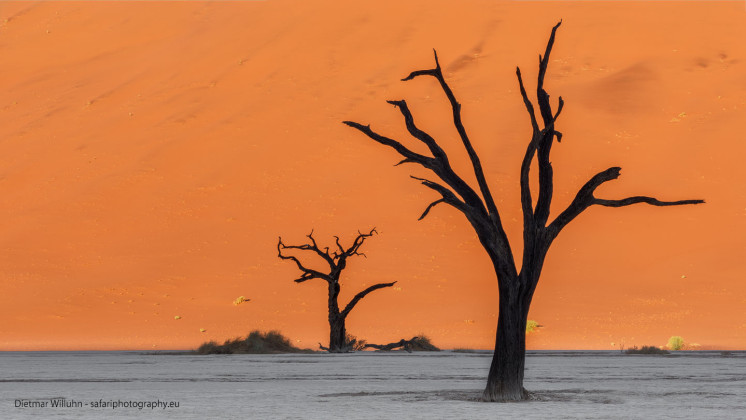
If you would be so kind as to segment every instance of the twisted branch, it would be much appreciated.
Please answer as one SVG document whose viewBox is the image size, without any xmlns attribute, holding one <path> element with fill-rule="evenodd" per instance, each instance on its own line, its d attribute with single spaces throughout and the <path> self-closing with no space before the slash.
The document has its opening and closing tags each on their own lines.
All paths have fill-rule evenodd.
<svg viewBox="0 0 746 420">
<path fill-rule="evenodd" d="M 599 199 L 594 196 L 595 190 L 601 185 L 606 182 L 617 179 L 621 173 L 621 167 L 612 167 L 595 175 L 582 186 L 569 206 L 548 226 L 549 240 L 553 240 L 560 232 L 564 227 L 588 208 L 593 205 L 599 205 L 609 207 L 621 207 L 639 203 L 644 203 L 655 206 L 669 206 L 699 204 L 705 203 L 705 201 L 700 199 L 694 199 L 671 201 L 662 201 L 652 197 L 642 196 L 637 196 L 616 200 Z"/>
<path fill-rule="evenodd" d="M 396 281 L 389 283 L 381 283 L 371 286 L 356 294 L 350 302 L 349 302 L 341 313 L 340 312 L 341 316 L 346 317 L 359 301 L 365 297 L 365 296 L 374 291 L 382 288 L 391 287 L 396 284 Z"/>
<path fill-rule="evenodd" d="M 298 246 L 294 245 L 285 245 L 282 241 L 281 237 L 279 237 L 277 247 L 278 253 L 278 257 L 284 260 L 292 260 L 303 273 L 298 279 L 294 280 L 295 282 L 300 283 L 316 278 L 320 278 L 328 282 L 332 281 L 330 275 L 306 267 L 301 263 L 299 259 L 291 255 L 283 255 L 282 250 L 285 249 L 289 249 L 312 250 L 315 244 L 313 246 L 306 244 Z M 317 249 L 318 253 L 322 252 Z"/>
<path fill-rule="evenodd" d="M 494 218 L 499 225 L 500 219 L 498 210 L 496 206 L 485 177 L 480 160 L 469 138 L 463 125 L 461 114 L 461 105 L 457 100 L 450 87 L 445 80 L 438 60 L 437 51 L 433 49 L 436 66 L 435 69 L 415 71 L 401 81 L 407 81 L 419 76 L 426 75 L 432 76 L 436 78 L 447 97 L 451 106 L 454 125 L 470 158 L 480 190 L 490 216 Z"/>
</svg>

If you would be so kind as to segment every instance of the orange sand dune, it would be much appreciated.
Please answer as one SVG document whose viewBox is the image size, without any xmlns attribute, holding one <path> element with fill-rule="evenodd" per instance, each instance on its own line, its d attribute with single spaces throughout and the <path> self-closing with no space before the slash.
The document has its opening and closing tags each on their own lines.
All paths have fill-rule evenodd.
<svg viewBox="0 0 746 420">
<path fill-rule="evenodd" d="M 348 2 L 277 0 L 260 2 L 6 2 L 0 4 L 0 302 L 0 349 L 155 349 L 193 348 L 206 339 L 226 339 L 256 329 L 279 329 L 308 348 L 326 340 L 325 289 L 321 283 L 293 284 L 297 269 L 275 257 L 277 236 L 298 244 L 313 227 L 317 240 L 329 244 L 335 234 L 350 242 L 358 229 L 378 228 L 379 234 L 364 245 L 368 257 L 350 262 L 342 288 L 343 301 L 374 282 L 397 280 L 398 288 L 378 291 L 360 303 L 348 320 L 349 332 L 372 342 L 388 342 L 425 332 L 438 346 L 489 348 L 494 340 L 497 288 L 488 259 L 462 215 L 442 205 L 421 222 L 415 221 L 434 195 L 407 176 L 427 173 L 411 166 L 393 167 L 399 156 L 342 125 L 343 119 L 369 123 L 377 130 L 411 145 L 399 115 L 385 100 L 406 98 L 419 123 L 448 149 L 457 169 L 468 175 L 469 165 L 451 126 L 447 101 L 433 80 L 400 81 L 409 71 L 433 67 L 432 48 L 436 48 L 449 82 L 463 106 L 463 118 L 485 167 L 516 254 L 520 256 L 521 220 L 517 175 L 531 129 L 516 86 L 515 65 L 521 66 L 530 91 L 534 89 L 537 64 L 552 25 L 563 19 L 545 83 L 551 96 L 567 101 L 558 127 L 566 136 L 552 151 L 556 178 L 553 214 L 558 214 L 590 176 L 610 166 L 622 166 L 622 177 L 598 190 L 599 197 L 616 198 L 640 194 L 666 199 L 705 198 L 706 205 L 663 208 L 644 206 L 590 209 L 560 235 L 549 255 L 530 316 L 545 327 L 529 337 L 529 348 L 611 349 L 621 343 L 663 345 L 672 334 L 711 348 L 746 348 L 746 201 L 743 124 L 746 119 L 746 8 L 742 2 L 620 2 L 370 1 L 351 7 Z M 241 294 L 252 300 L 239 306 L 232 303 Z"/>
</svg>

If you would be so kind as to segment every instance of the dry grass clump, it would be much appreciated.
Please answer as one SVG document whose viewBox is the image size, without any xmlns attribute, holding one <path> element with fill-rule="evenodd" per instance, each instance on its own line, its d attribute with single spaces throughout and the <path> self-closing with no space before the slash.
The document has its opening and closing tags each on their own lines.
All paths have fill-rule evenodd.
<svg viewBox="0 0 746 420">
<path fill-rule="evenodd" d="M 624 351 L 625 354 L 643 354 L 654 355 L 669 354 L 669 351 L 653 346 L 644 346 L 640 348 L 635 346 Z"/>
<path fill-rule="evenodd" d="M 347 333 L 345 339 L 345 347 L 350 351 L 363 351 L 367 342 L 365 339 L 359 339 L 353 335 Z"/>
<path fill-rule="evenodd" d="M 411 340 L 411 347 L 410 347 L 412 351 L 440 351 L 441 349 L 432 344 L 430 338 L 424 335 L 421 335 L 416 337 Z"/>
<path fill-rule="evenodd" d="M 292 345 L 289 339 L 284 336 L 278 331 L 263 332 L 256 330 L 250 333 L 246 338 L 236 338 L 232 340 L 227 340 L 222 344 L 212 341 L 204 343 L 195 351 L 199 354 L 268 354 L 291 353 L 313 353 L 312 350 L 299 348 Z"/>
</svg>

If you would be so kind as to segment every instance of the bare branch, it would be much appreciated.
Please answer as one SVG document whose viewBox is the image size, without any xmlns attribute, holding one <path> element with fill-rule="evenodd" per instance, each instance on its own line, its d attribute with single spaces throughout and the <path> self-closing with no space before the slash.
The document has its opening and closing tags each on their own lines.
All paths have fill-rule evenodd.
<svg viewBox="0 0 746 420">
<path fill-rule="evenodd" d="M 347 256 L 358 255 L 365 256 L 364 254 L 357 252 L 367 238 L 372 236 L 373 234 L 378 232 L 373 227 L 369 233 L 365 234 L 358 231 L 358 235 L 353 242 L 353 245 L 348 248 L 343 254 Z"/>
<path fill-rule="evenodd" d="M 422 184 L 440 193 L 443 198 L 444 202 L 452 206 L 462 212 L 470 223 L 474 228 L 480 241 L 488 252 L 503 268 L 507 272 L 511 273 L 516 270 L 511 251 L 504 231 L 495 231 L 495 227 L 490 221 L 490 219 L 483 216 L 484 208 L 476 209 L 470 204 L 462 201 L 449 189 L 440 184 L 426 179 L 410 176 L 412 178 L 421 181 Z M 497 251 L 493 252 L 493 248 L 486 248 L 489 246 L 495 246 Z M 427 211 L 418 219 L 420 220 L 429 212 Z M 431 207 L 437 204 L 433 203 Z M 502 242 L 500 238 L 504 238 Z"/>
<path fill-rule="evenodd" d="M 434 56 L 436 64 L 436 68 L 432 70 L 413 72 L 405 80 L 410 80 L 416 76 L 425 75 L 430 75 L 436 78 L 447 97 L 451 105 L 454 124 L 471 161 L 478 184 L 488 212 L 494 218 L 496 223 L 500 223 L 499 213 L 486 181 L 480 160 L 469 139 L 461 119 L 461 105 L 456 99 L 450 87 L 444 79 L 441 68 L 439 64 L 436 51 L 434 49 Z"/>
<path fill-rule="evenodd" d="M 418 219 L 418 221 L 424 219 L 432 208 L 438 204 L 442 203 L 447 201 L 443 198 L 442 198 L 433 202 L 427 206 L 427 207 Z"/>
<path fill-rule="evenodd" d="M 552 119 L 552 128 L 554 123 L 557 120 L 560 114 L 564 107 L 564 101 L 562 97 L 560 96 L 559 95 L 558 104 L 558 108 L 555 114 Z"/>
<path fill-rule="evenodd" d="M 343 123 L 360 131 L 372 139 L 377 142 L 395 149 L 398 153 L 410 161 L 418 163 L 429 169 L 432 165 L 433 158 L 428 157 L 417 153 L 410 150 L 397 141 L 381 135 L 371 130 L 369 125 L 365 126 L 356 122 L 348 121 L 344 121 Z"/>
<path fill-rule="evenodd" d="M 516 69 L 516 73 L 519 83 L 520 92 L 525 106 L 530 116 L 533 132 L 522 162 L 520 174 L 521 200 L 524 223 L 524 237 L 527 232 L 528 227 L 533 225 L 533 206 L 529 175 L 530 175 L 530 167 L 536 151 L 540 132 L 533 105 L 528 96 L 524 86 L 519 66 Z"/>
<path fill-rule="evenodd" d="M 426 75 L 435 76 L 437 70 L 435 69 L 431 69 L 427 70 L 420 70 L 411 72 L 408 76 L 400 80 L 403 81 L 408 81 L 414 79 L 414 78 L 419 76 Z M 436 62 L 437 60 L 437 53 L 436 55 Z"/>
<path fill-rule="evenodd" d="M 312 235 L 313 235 L 313 228 L 310 233 L 306 236 L 311 240 L 312 244 L 309 248 L 315 252 L 325 260 L 333 270 L 334 266 L 333 258 L 329 255 L 328 250 L 328 246 L 325 251 L 320 250 L 315 240 Z"/>
<path fill-rule="evenodd" d="M 520 177 L 521 201 L 524 224 L 524 229 L 530 226 L 533 226 L 534 217 L 532 195 L 530 187 L 530 166 L 535 154 L 538 141 L 539 132 L 535 131 L 525 153 L 521 166 Z"/>
<path fill-rule="evenodd" d="M 388 287 L 392 287 L 397 282 L 392 282 L 390 283 L 380 283 L 369 287 L 355 295 L 352 300 L 348 303 L 344 309 L 340 314 L 342 317 L 346 317 L 359 301 L 367 295 L 372 292 L 379 289 Z"/>
<path fill-rule="evenodd" d="M 450 186 L 472 207 L 482 212 L 487 217 L 488 213 L 481 198 L 463 179 L 456 174 L 450 166 L 448 159 L 445 153 L 431 136 L 416 127 L 405 101 L 387 101 L 400 109 L 411 134 L 422 141 L 428 146 L 435 157 L 433 158 L 415 153 L 394 140 L 379 135 L 366 126 L 347 121 L 344 123 L 363 132 L 378 142 L 389 146 L 400 152 L 405 158 L 394 166 L 406 163 L 417 163 L 431 170 Z"/>
<path fill-rule="evenodd" d="M 338 236 L 334 236 L 336 244 L 341 254 L 345 252 L 345 250 L 341 244 L 340 242 L 340 238 Z M 335 251 L 335 255 L 339 255 L 336 253 Z"/>
<path fill-rule="evenodd" d="M 544 81 L 552 48 L 555 40 L 556 32 L 562 22 L 561 21 L 553 27 L 544 55 L 540 60 L 540 64 L 537 85 L 537 100 L 542 118 L 544 123 L 544 129 L 537 145 L 537 155 L 539 171 L 539 193 L 536 208 L 534 212 L 535 222 L 538 226 L 544 227 L 548 219 L 553 192 L 553 170 L 549 159 L 554 135 L 554 131 L 555 115 L 553 115 L 548 94 L 544 88 Z M 556 115 L 558 117 L 562 107 L 564 106 L 564 101 L 560 99 L 559 103 L 560 108 Z"/>
<path fill-rule="evenodd" d="M 545 127 L 538 139 L 537 150 L 537 155 L 539 174 L 539 192 L 536 207 L 534 213 L 535 221 L 538 226 L 544 227 L 548 219 L 553 193 L 553 169 L 549 157 L 551 151 L 553 136 L 554 138 L 553 129 Z"/>
<path fill-rule="evenodd" d="M 655 198 L 643 196 L 635 196 L 619 200 L 594 199 L 593 204 L 609 207 L 619 207 L 626 206 L 638 203 L 644 203 L 655 206 L 672 206 L 679 205 L 702 204 L 706 202 L 700 199 L 669 201 L 661 201 Z"/>
<path fill-rule="evenodd" d="M 451 190 L 444 186 L 435 182 L 426 179 L 410 176 L 412 178 L 419 181 L 424 185 L 440 193 L 444 202 L 448 203 L 469 217 L 469 206 L 458 198 Z M 428 211 L 426 210 L 420 218 L 419 220 L 422 220 Z M 433 203 L 428 207 L 432 207 L 435 203 Z"/>
<path fill-rule="evenodd" d="M 330 283 L 331 280 L 330 276 L 315 270 L 307 268 L 301 263 L 299 259 L 291 255 L 283 255 L 282 249 L 296 249 L 307 250 L 311 249 L 309 245 L 302 245 L 298 246 L 292 245 L 286 245 L 284 244 L 279 236 L 277 248 L 278 252 L 278 257 L 284 260 L 291 260 L 296 264 L 299 270 L 303 272 L 303 276 L 293 281 L 300 283 L 315 278 L 320 278 Z"/>
<path fill-rule="evenodd" d="M 522 162 L 520 179 L 522 208 L 524 219 L 524 240 L 528 239 L 526 235 L 537 226 L 544 227 L 549 215 L 553 191 L 553 172 L 549 158 L 553 137 L 557 137 L 559 142 L 563 134 L 554 130 L 554 125 L 564 106 L 564 100 L 560 97 L 557 111 L 553 116 L 549 102 L 549 96 L 543 87 L 546 72 L 557 29 L 561 24 L 561 20 L 553 29 L 544 54 L 539 56 L 539 70 L 537 88 L 537 96 L 540 110 L 544 123 L 544 129 L 540 131 L 537 122 L 533 105 L 528 97 L 524 86 L 519 67 L 516 71 L 522 98 L 531 118 L 533 133 Z M 530 167 L 535 154 L 538 154 L 539 180 L 539 194 L 535 211 L 532 207 L 532 197 L 529 178 Z"/>
<path fill-rule="evenodd" d="M 418 163 L 417 161 L 407 158 L 405 158 L 393 166 L 398 166 L 407 163 Z"/>
<path fill-rule="evenodd" d="M 534 132 L 535 133 L 539 131 L 538 123 L 535 115 L 535 111 L 532 103 L 528 97 L 522 79 L 520 68 L 516 66 L 516 73 L 519 83 L 519 88 L 526 108 L 529 114 L 531 120 L 531 124 Z"/>
<path fill-rule="evenodd" d="M 661 201 L 655 198 L 643 196 L 639 196 L 631 197 L 619 200 L 609 200 L 596 198 L 594 195 L 595 190 L 605 182 L 616 179 L 621 175 L 621 168 L 617 167 L 613 167 L 597 174 L 583 185 L 570 205 L 552 222 L 548 228 L 550 240 L 557 236 L 564 227 L 585 210 L 592 205 L 599 205 L 609 207 L 621 207 L 639 203 L 644 203 L 656 206 L 667 206 L 697 204 L 704 203 L 704 200 L 696 199 L 672 201 Z"/>
<path fill-rule="evenodd" d="M 306 235 L 312 240 L 312 244 L 293 245 L 288 245 L 282 244 L 282 249 L 297 249 L 307 251 L 312 251 L 320 256 L 328 263 L 331 268 L 334 268 L 333 257 L 326 252 L 319 249 L 314 240 L 310 235 Z M 326 249 L 328 252 L 328 247 Z"/>
<path fill-rule="evenodd" d="M 534 131 L 531 139 L 527 147 L 521 166 L 520 177 L 521 199 L 522 208 L 524 219 L 524 225 L 527 226 L 533 222 L 533 208 L 532 195 L 530 187 L 530 166 L 535 154 L 541 133 L 538 131 Z"/>
<path fill-rule="evenodd" d="M 315 278 L 320 278 L 328 282 L 329 280 L 321 275 L 313 273 L 307 272 L 305 272 L 300 278 L 293 280 L 293 281 L 297 283 L 301 283 Z"/>
<path fill-rule="evenodd" d="M 615 179 L 619 177 L 621 168 L 617 167 L 613 167 L 601 172 L 594 176 L 582 186 L 569 206 L 561 213 L 557 217 L 549 226 L 550 232 L 555 232 L 554 236 L 571 221 L 592 204 L 594 199 L 593 194 L 596 188 L 605 182 Z"/>
<path fill-rule="evenodd" d="M 553 117 L 550 105 L 549 104 L 549 96 L 543 87 L 545 77 L 548 65 L 550 54 L 554 43 L 556 32 L 563 21 L 559 21 L 552 29 L 550 37 L 543 58 L 540 55 L 540 62 L 537 87 L 537 96 L 540 108 L 540 111 L 546 127 L 553 123 Z"/>
<path fill-rule="evenodd" d="M 539 88 L 543 88 L 543 83 L 547 68 L 549 57 L 554 43 L 556 32 L 559 27 L 562 23 L 561 19 L 552 29 L 543 58 L 542 59 L 540 55 L 540 66 L 538 78 Z"/>
<path fill-rule="evenodd" d="M 420 70 L 411 72 L 407 77 L 400 80 L 404 81 L 408 81 L 413 79 L 418 76 L 427 75 L 437 77 L 436 74 L 440 72 L 440 68 L 437 55 L 437 50 L 433 49 L 436 65 L 436 69 Z"/>
<path fill-rule="evenodd" d="M 413 117 L 405 101 L 400 99 L 399 101 L 387 101 L 388 103 L 393 105 L 399 109 L 404 118 L 406 127 L 410 134 L 414 137 L 426 144 L 434 157 L 439 160 L 444 161 L 447 163 L 448 159 L 444 151 L 430 135 L 420 129 L 415 125 Z"/>
</svg>

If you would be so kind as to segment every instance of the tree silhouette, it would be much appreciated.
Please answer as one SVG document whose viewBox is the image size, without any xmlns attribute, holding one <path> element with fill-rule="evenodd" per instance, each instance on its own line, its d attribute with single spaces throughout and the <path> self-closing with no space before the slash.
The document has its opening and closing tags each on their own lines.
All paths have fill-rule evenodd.
<svg viewBox="0 0 746 420">
<path fill-rule="evenodd" d="M 391 287 L 397 282 L 375 284 L 356 294 L 341 311 L 338 302 L 338 298 L 340 291 L 340 277 L 347 264 L 347 259 L 353 256 L 366 256 L 358 251 L 366 239 L 377 233 L 374 228 L 368 233 L 359 233 L 350 247 L 345 248 L 341 245 L 339 237 L 335 236 L 336 250 L 331 252 L 328 246 L 321 250 L 313 237 L 313 231 L 307 236 L 311 243 L 299 245 L 285 245 L 280 237 L 277 245 L 278 257 L 284 260 L 292 260 L 303 273 L 295 282 L 300 283 L 317 278 L 326 281 L 328 285 L 328 320 L 330 327 L 329 347 L 324 349 L 330 352 L 347 352 L 351 350 L 346 339 L 347 335 L 345 324 L 346 317 L 359 302 L 370 293 L 381 288 Z M 329 271 L 320 271 L 308 268 L 297 258 L 292 255 L 284 255 L 282 250 L 294 249 L 313 252 L 329 266 Z"/>
<path fill-rule="evenodd" d="M 553 192 L 553 169 L 549 158 L 554 139 L 561 142 L 562 134 L 554 128 L 565 102 L 559 97 L 557 109 L 553 111 L 544 84 L 550 54 L 560 22 L 552 30 L 544 55 L 539 57 L 537 96 L 542 127 L 539 123 L 534 107 L 526 92 L 519 68 L 516 72 L 521 95 L 532 125 L 532 135 L 521 164 L 520 173 L 521 202 L 523 217 L 523 249 L 522 268 L 518 269 L 496 205 L 483 172 L 482 165 L 462 123 L 461 106 L 444 78 L 435 51 L 435 68 L 415 71 L 402 80 L 407 81 L 420 76 L 431 76 L 436 79 L 450 102 L 454 125 L 470 159 L 478 187 L 478 192 L 453 171 L 446 153 L 430 135 L 417 126 L 405 100 L 387 101 L 399 110 L 409 133 L 427 146 L 432 156 L 416 153 L 399 142 L 373 131 L 370 126 L 348 121 L 343 123 L 358 130 L 377 142 L 394 149 L 405 159 L 397 164 L 416 163 L 433 172 L 442 182 L 411 176 L 439 194 L 439 198 L 428 205 L 419 219 L 426 217 L 433 207 L 441 203 L 449 204 L 465 215 L 491 260 L 497 277 L 499 293 L 498 320 L 494 354 L 483 399 L 487 401 L 505 401 L 526 399 L 528 395 L 523 386 L 525 354 L 526 323 L 529 309 L 549 247 L 564 227 L 591 206 L 622 207 L 637 203 L 645 203 L 656 206 L 667 206 L 703 203 L 703 200 L 661 201 L 653 197 L 637 196 L 620 199 L 603 199 L 595 197 L 595 190 L 604 183 L 620 177 L 620 167 L 613 167 L 598 173 L 582 186 L 569 206 L 553 220 L 549 221 L 550 208 Z M 528 172 L 534 159 L 538 162 L 538 196 L 534 207 Z"/>
</svg>

